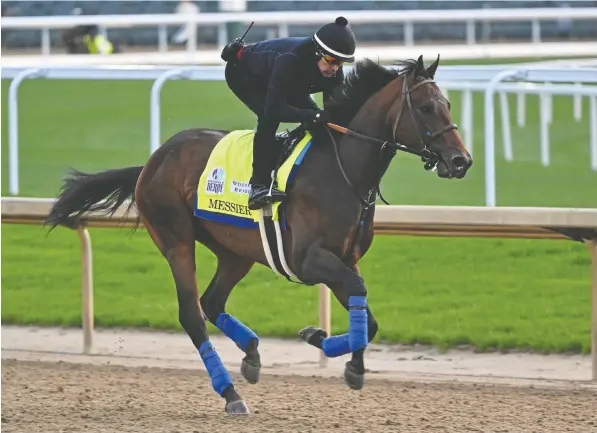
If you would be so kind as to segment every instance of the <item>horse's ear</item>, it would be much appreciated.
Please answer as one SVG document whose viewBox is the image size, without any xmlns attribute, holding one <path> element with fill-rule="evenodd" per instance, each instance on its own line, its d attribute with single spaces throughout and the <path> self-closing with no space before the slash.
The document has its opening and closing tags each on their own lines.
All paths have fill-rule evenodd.
<svg viewBox="0 0 597 433">
<path fill-rule="evenodd" d="M 438 53 L 438 56 L 435 62 L 427 68 L 426 73 L 426 74 L 429 78 L 433 79 L 440 61 L 440 56 Z"/>
<path fill-rule="evenodd" d="M 417 60 L 416 65 L 414 72 L 414 77 L 415 79 L 419 77 L 425 70 L 425 67 L 423 61 L 423 57 L 421 54 Z"/>
</svg>

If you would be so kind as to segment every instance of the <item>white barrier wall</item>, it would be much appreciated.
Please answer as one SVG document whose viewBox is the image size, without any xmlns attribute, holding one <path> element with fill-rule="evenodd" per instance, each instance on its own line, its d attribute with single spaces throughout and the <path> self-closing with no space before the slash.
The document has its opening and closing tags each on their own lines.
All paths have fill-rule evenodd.
<svg viewBox="0 0 597 433">
<path fill-rule="evenodd" d="M 218 44 L 221 49 L 228 40 L 227 23 L 250 23 L 254 21 L 256 26 L 277 27 L 278 36 L 283 37 L 288 36 L 288 26 L 294 24 L 323 25 L 337 16 L 345 16 L 351 24 L 395 23 L 404 25 L 404 46 L 414 46 L 414 24 L 419 23 L 466 23 L 466 43 L 471 46 L 477 45 L 475 29 L 477 23 L 498 22 L 531 22 L 531 42 L 536 45 L 541 44 L 541 20 L 556 20 L 566 18 L 573 20 L 597 20 L 597 8 L 584 8 L 501 8 L 440 10 L 399 10 L 296 11 L 282 12 L 242 12 L 183 14 L 98 15 L 84 16 L 2 17 L 1 24 L 3 29 L 41 29 L 41 50 L 43 54 L 50 54 L 49 29 L 62 29 L 82 25 L 95 24 L 103 28 L 158 27 L 159 52 L 167 51 L 166 26 L 174 26 L 189 25 L 190 33 L 186 48 L 190 53 L 197 50 L 195 33 L 197 26 L 216 26 L 218 30 Z"/>
<path fill-rule="evenodd" d="M 462 124 L 465 144 L 470 148 L 473 141 L 473 118 L 472 91 L 484 92 L 485 114 L 485 206 L 496 206 L 495 131 L 494 95 L 499 93 L 503 118 L 508 118 L 509 110 L 506 93 L 541 95 L 544 102 L 541 106 L 541 159 L 545 166 L 549 164 L 549 131 L 547 126 L 551 120 L 551 95 L 569 95 L 577 98 L 585 96 L 590 99 L 590 141 L 589 145 L 590 165 L 597 172 L 597 87 L 580 84 L 597 84 L 597 68 L 567 68 L 503 65 L 499 66 L 445 66 L 439 69 L 435 79 L 444 91 L 457 90 L 462 92 Z M 9 91 L 9 166 L 10 194 L 19 195 L 18 97 L 18 90 L 24 79 L 31 78 L 62 79 L 149 80 L 153 81 L 150 102 L 150 153 L 160 146 L 160 101 L 161 89 L 166 81 L 172 79 L 207 80 L 224 80 L 224 71 L 223 67 L 194 67 L 115 66 L 111 67 L 15 68 L 1 68 L 1 78 L 13 78 Z M 505 158 L 512 160 L 512 142 L 509 122 L 502 122 Z M 524 99 L 519 95 L 518 104 L 524 104 Z"/>
</svg>

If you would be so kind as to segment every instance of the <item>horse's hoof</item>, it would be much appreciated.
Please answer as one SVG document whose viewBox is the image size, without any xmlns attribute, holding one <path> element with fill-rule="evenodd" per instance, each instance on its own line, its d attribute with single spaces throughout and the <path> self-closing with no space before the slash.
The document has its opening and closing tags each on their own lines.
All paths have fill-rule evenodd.
<svg viewBox="0 0 597 433">
<path fill-rule="evenodd" d="M 349 362 L 347 362 L 345 367 L 344 376 L 345 382 L 351 389 L 355 390 L 359 390 L 363 388 L 364 384 L 364 374 L 358 373 L 353 365 Z"/>
<path fill-rule="evenodd" d="M 313 326 L 309 326 L 299 331 L 299 335 L 302 340 L 312 345 L 317 346 L 315 339 L 319 342 L 325 338 L 327 338 L 327 332 L 321 328 L 317 328 Z"/>
<path fill-rule="evenodd" d="M 227 403 L 225 409 L 226 413 L 233 415 L 249 415 L 249 410 L 247 406 L 243 400 L 238 400 L 231 402 Z"/>
<path fill-rule="evenodd" d="M 251 384 L 255 384 L 259 381 L 261 365 L 260 361 L 257 359 L 255 364 L 255 360 L 247 357 L 242 359 L 241 369 L 241 373 L 244 378 Z"/>
</svg>

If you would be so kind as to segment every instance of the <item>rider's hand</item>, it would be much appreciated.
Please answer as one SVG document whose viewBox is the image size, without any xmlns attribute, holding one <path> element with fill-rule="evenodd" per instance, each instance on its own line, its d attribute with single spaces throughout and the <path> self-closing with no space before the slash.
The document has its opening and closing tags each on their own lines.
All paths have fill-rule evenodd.
<svg viewBox="0 0 597 433">
<path fill-rule="evenodd" d="M 320 123 L 324 124 L 328 122 L 329 122 L 329 117 L 328 113 L 323 110 L 318 110 L 320 111 L 316 111 L 312 121 L 315 123 Z"/>
</svg>

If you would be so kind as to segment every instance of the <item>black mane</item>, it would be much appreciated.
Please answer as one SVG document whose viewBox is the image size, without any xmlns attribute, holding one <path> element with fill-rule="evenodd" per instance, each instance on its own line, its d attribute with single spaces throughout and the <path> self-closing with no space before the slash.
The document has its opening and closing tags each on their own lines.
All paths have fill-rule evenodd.
<svg viewBox="0 0 597 433">
<path fill-rule="evenodd" d="M 326 111 L 329 111 L 332 122 L 341 125 L 347 126 L 367 99 L 386 85 L 391 81 L 401 75 L 411 73 L 416 69 L 417 61 L 412 59 L 396 62 L 402 69 L 390 69 L 380 65 L 369 59 L 356 62 L 354 68 L 346 75 L 343 85 L 339 86 L 331 96 L 325 106 Z"/>
</svg>

